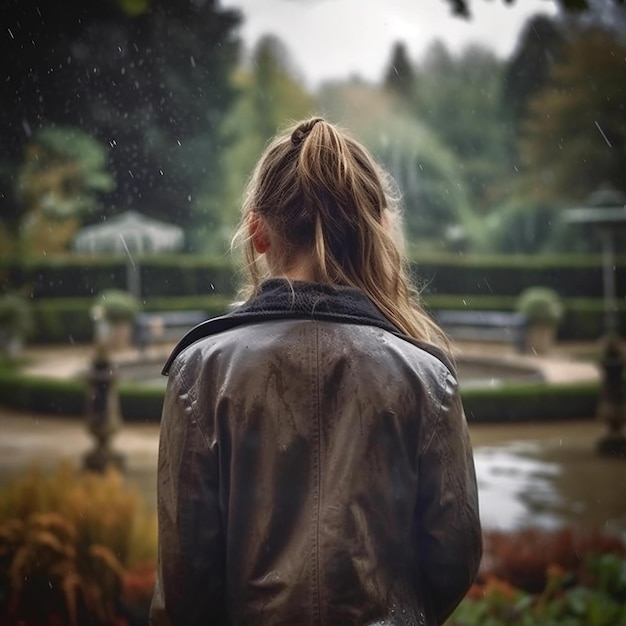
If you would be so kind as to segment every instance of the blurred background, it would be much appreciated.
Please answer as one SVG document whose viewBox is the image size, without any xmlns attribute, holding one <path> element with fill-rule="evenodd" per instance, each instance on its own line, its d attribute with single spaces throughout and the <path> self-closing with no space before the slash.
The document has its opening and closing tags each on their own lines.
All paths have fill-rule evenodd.
<svg viewBox="0 0 626 626">
<path fill-rule="evenodd" d="M 0 625 L 145 625 L 154 582 L 157 547 L 154 507 L 159 425 L 165 382 L 159 371 L 174 342 L 194 323 L 225 312 L 236 296 L 239 278 L 229 248 L 247 179 L 268 140 L 295 120 L 319 114 L 356 134 L 395 179 L 402 203 L 408 257 L 419 283 L 424 304 L 451 335 L 459 369 L 460 388 L 474 446 L 486 547 L 480 578 L 449 626 L 613 625 L 626 623 L 626 501 L 620 486 L 626 479 L 626 398 L 622 336 L 626 330 L 626 8 L 623 0 L 69 0 L 3 0 L 0 4 Z"/>
<path fill-rule="evenodd" d="M 0 106 L 0 195 L 1 201 L 0 256 L 46 256 L 71 250 L 78 229 L 130 211 L 178 225 L 185 231 L 182 251 L 207 256 L 223 255 L 238 217 L 243 186 L 267 139 L 292 120 L 319 113 L 355 132 L 396 178 L 402 194 L 410 251 L 523 253 L 589 251 L 595 243 L 579 232 L 564 233 L 555 220 L 562 207 L 581 202 L 602 186 L 625 191 L 626 18 L 620 0 L 561 1 L 537 0 L 414 3 L 409 0 L 242 0 L 238 1 L 102 0 L 90 2 L 4 1 L 2 7 Z"/>
</svg>

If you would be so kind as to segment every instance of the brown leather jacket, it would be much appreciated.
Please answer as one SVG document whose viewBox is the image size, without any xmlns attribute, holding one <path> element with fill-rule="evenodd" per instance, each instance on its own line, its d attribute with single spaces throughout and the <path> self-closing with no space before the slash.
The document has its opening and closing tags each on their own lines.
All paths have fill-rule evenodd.
<svg viewBox="0 0 626 626">
<path fill-rule="evenodd" d="M 266 282 L 257 298 L 232 314 L 196 326 L 175 350 L 165 368 L 169 377 L 162 419 L 158 471 L 159 567 L 150 624 L 184 626 L 204 624 L 237 626 L 400 625 L 428 626 L 442 623 L 466 593 L 478 569 L 482 548 L 475 475 L 466 422 L 452 368 L 444 356 L 399 334 L 359 290 L 295 282 L 293 293 L 287 282 L 277 279 Z"/>
</svg>

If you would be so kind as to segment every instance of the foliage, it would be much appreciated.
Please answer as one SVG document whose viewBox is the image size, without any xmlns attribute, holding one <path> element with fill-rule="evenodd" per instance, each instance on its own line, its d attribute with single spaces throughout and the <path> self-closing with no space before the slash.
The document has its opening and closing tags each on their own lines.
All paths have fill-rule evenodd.
<svg viewBox="0 0 626 626">
<path fill-rule="evenodd" d="M 564 37 L 559 22 L 545 15 L 537 15 L 529 20 L 524 27 L 512 56 L 507 62 L 504 74 L 502 97 L 516 136 L 519 133 L 522 121 L 527 111 L 528 104 L 531 97 L 544 89 L 549 81 L 551 69 L 556 60 L 560 58 L 564 43 Z"/>
<path fill-rule="evenodd" d="M 442 42 L 435 42 L 428 50 L 416 74 L 416 88 L 413 100 L 413 116 L 427 126 L 454 156 L 459 164 L 459 176 L 467 190 L 471 208 L 479 214 L 487 212 L 492 205 L 508 194 L 509 180 L 514 173 L 509 164 L 507 149 L 509 132 L 501 105 L 501 95 L 503 64 L 490 50 L 477 45 L 469 46 L 459 56 L 453 56 Z"/>
<path fill-rule="evenodd" d="M 86 391 L 84 383 L 76 379 L 57 379 L 30 375 L 16 371 L 14 364 L 9 370 L 0 368 L 0 404 L 21 410 L 50 415 L 84 416 Z M 119 395 L 121 411 L 125 421 L 134 422 L 157 422 L 160 418 L 163 402 L 164 389 L 136 383 L 125 382 L 119 385 Z"/>
<path fill-rule="evenodd" d="M 137 575 L 145 570 L 148 562 L 153 573 L 156 556 L 156 521 L 154 515 L 146 512 L 136 491 L 125 485 L 120 474 L 112 470 L 102 475 L 79 473 L 67 464 L 62 464 L 52 476 L 44 477 L 41 471 L 35 469 L 0 492 L 0 579 L 7 594 L 0 601 L 0 623 L 52 624 L 54 618 L 71 626 L 87 623 L 102 626 L 124 623 L 119 621 L 121 604 L 129 592 L 137 598 Z M 143 595 L 149 595 L 152 590 L 149 580 Z"/>
<path fill-rule="evenodd" d="M 44 127 L 36 133 L 32 141 L 25 148 L 25 159 L 19 171 L 17 183 L 17 197 L 26 207 L 40 210 L 44 215 L 53 219 L 64 219 L 92 211 L 96 205 L 95 192 L 110 192 L 114 187 L 114 182 L 107 170 L 107 156 L 103 146 L 87 134 L 75 128 L 51 127 Z"/>
<path fill-rule="evenodd" d="M 473 214 L 470 210 L 461 165 L 453 154 L 427 126 L 410 116 L 392 94 L 355 81 L 345 85 L 327 85 L 320 95 L 320 104 L 330 118 L 342 120 L 366 145 L 397 185 L 396 191 L 402 205 L 408 247 L 440 249 L 455 245 L 454 230 L 459 228 L 463 236 L 472 229 Z"/>
<path fill-rule="evenodd" d="M 4 334 L 6 338 L 17 337 L 23 338 L 29 335 L 33 329 L 33 324 L 32 307 L 27 299 L 17 293 L 6 293 L 0 296 L 0 335 Z"/>
<path fill-rule="evenodd" d="M 626 81 L 615 79 L 623 74 L 626 45 L 618 36 L 600 28 L 579 31 L 568 43 L 563 52 L 563 58 L 553 66 L 549 86 L 531 99 L 520 145 L 526 192 L 542 200 L 572 201 L 584 199 L 605 182 L 622 191 L 626 191 L 626 180 L 623 174 L 626 167 L 626 119 L 622 106 L 626 99 Z"/>
<path fill-rule="evenodd" d="M 273 36 L 265 36 L 260 39 L 252 52 L 250 63 L 237 71 L 233 79 L 238 95 L 235 105 L 224 120 L 223 135 L 228 138 L 229 147 L 224 154 L 225 174 L 222 193 L 221 234 L 223 247 L 232 235 L 233 227 L 239 218 L 245 183 L 249 178 L 256 163 L 267 143 L 274 135 L 291 121 L 301 119 L 313 114 L 315 110 L 314 102 L 289 62 L 289 52 L 281 41 Z"/>
<path fill-rule="evenodd" d="M 516 307 L 518 311 L 522 313 L 530 324 L 544 324 L 555 325 L 559 323 L 563 316 L 564 310 L 561 299 L 556 291 L 546 287 L 536 286 L 525 289 L 518 298 Z"/>
<path fill-rule="evenodd" d="M 391 175 L 399 187 L 408 242 L 422 248 L 425 242 L 438 242 L 443 247 L 456 245 L 454 235 L 455 229 L 459 229 L 463 238 L 471 226 L 472 214 L 469 208 L 466 190 L 457 160 L 437 139 L 427 128 L 417 122 L 396 114 L 386 121 L 375 125 L 376 135 L 372 136 L 371 131 L 365 134 L 365 138 L 372 150 Z"/>
<path fill-rule="evenodd" d="M 12 60 L 0 85 L 0 142 L 4 148 L 0 161 L 0 193 L 7 201 L 9 214 L 15 213 L 15 202 L 8 187 L 11 177 L 2 174 L 14 170 L 22 153 L 25 139 L 36 134 L 39 127 L 77 125 L 108 146 L 111 166 L 117 185 L 106 212 L 139 208 L 155 217 L 187 225 L 192 221 L 196 198 L 202 194 L 216 195 L 222 176 L 220 123 L 235 95 L 228 79 L 237 59 L 239 41 L 235 31 L 241 19 L 237 11 L 223 9 L 214 2 L 190 2 L 174 3 L 169 0 L 97 0 L 87 3 L 77 0 L 52 0 L 35 8 L 32 2 L 10 0 L 2 3 L 0 21 L 10 27 L 10 34 L 0 41 L 0 57 Z"/>
<path fill-rule="evenodd" d="M 512 382 L 499 385 L 491 389 L 470 388 L 461 391 L 466 414 L 470 423 L 489 423 L 496 424 L 535 421 L 539 418 L 543 421 L 586 419 L 594 415 L 600 390 L 598 383 L 548 384 L 541 382 Z"/>
<path fill-rule="evenodd" d="M 589 10 L 593 4 L 592 0 L 556 0 L 558 5 L 565 10 L 574 14 L 584 12 Z M 451 6 L 452 14 L 466 18 L 471 18 L 471 0 L 444 0 Z M 625 0 L 610 0 L 617 6 L 622 6 Z M 513 4 L 516 0 L 501 0 L 506 4 Z"/>
<path fill-rule="evenodd" d="M 127 321 L 132 321 L 141 308 L 138 299 L 133 295 L 128 292 L 117 289 L 109 289 L 102 292 L 96 297 L 94 305 L 94 315 L 100 314 L 107 320 L 113 323 Z"/>
<path fill-rule="evenodd" d="M 512 198 L 495 207 L 486 220 L 486 225 L 489 231 L 488 244 L 489 249 L 496 253 L 505 254 L 531 254 L 551 251 L 555 245 L 555 232 L 560 230 L 561 222 L 561 216 L 560 207 L 553 204 L 526 199 L 514 195 Z"/>
<path fill-rule="evenodd" d="M 51 253 L 64 249 L 83 218 L 95 210 L 98 205 L 98 194 L 109 192 L 114 188 L 114 180 L 107 170 L 107 157 L 105 149 L 92 137 L 76 128 L 64 127 L 44 127 L 37 132 L 25 148 L 25 154 L 16 175 L 15 196 L 22 209 L 20 228 L 22 253 Z"/>
<path fill-rule="evenodd" d="M 91 342 L 93 338 L 93 327 L 92 310 L 94 303 L 93 297 L 69 297 L 55 298 L 48 297 L 33 301 L 32 308 L 34 323 L 30 340 L 36 344 L 78 344 Z M 141 309 L 147 311 L 174 311 L 197 310 L 205 311 L 208 317 L 222 315 L 232 301 L 232 297 L 221 295 L 200 295 L 198 296 L 169 296 L 146 299 Z"/>
<path fill-rule="evenodd" d="M 596 533 L 574 533 L 570 528 L 551 532 L 530 528 L 511 533 L 495 532 L 487 533 L 485 537 L 486 551 L 478 581 L 448 621 L 446 626 L 475 626 L 488 624 L 492 626 L 616 626 L 626 623 L 626 550 L 622 541 L 617 538 Z"/>
<path fill-rule="evenodd" d="M 396 42 L 393 47 L 389 64 L 384 77 L 384 87 L 391 92 L 395 94 L 404 101 L 408 101 L 412 98 L 415 87 L 415 75 L 413 67 L 408 55 L 404 42 Z"/>
</svg>

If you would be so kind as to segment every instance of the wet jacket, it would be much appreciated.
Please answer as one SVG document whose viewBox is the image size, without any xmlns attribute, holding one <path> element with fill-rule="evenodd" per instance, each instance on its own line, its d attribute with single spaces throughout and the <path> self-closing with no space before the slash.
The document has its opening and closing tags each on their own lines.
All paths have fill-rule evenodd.
<svg viewBox="0 0 626 626">
<path fill-rule="evenodd" d="M 465 595 L 478 569 L 481 547 L 476 481 L 467 427 L 452 366 L 440 352 L 401 335 L 359 290 L 302 283 L 268 280 L 254 300 L 228 315 L 208 321 L 192 330 L 175 349 L 164 369 L 169 376 L 162 418 L 158 467 L 159 560 L 156 589 L 151 610 L 151 624 L 255 626 L 440 625 Z"/>
</svg>

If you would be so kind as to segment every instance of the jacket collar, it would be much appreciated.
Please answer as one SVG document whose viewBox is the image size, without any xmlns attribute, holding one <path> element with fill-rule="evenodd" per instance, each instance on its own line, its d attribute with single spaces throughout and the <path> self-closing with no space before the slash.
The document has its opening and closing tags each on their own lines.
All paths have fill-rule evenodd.
<svg viewBox="0 0 626 626">
<path fill-rule="evenodd" d="M 261 284 L 258 294 L 225 315 L 213 318 L 199 324 L 186 333 L 173 350 L 162 369 L 162 374 L 167 375 L 175 358 L 185 349 L 194 343 L 206 337 L 243 325 L 283 319 L 309 319 L 342 323 L 374 326 L 392 333 L 418 346 L 437 357 L 453 372 L 452 365 L 444 353 L 436 347 L 415 340 L 401 333 L 375 306 L 360 289 L 302 281 L 288 281 L 284 279 L 270 279 Z"/>
</svg>

